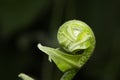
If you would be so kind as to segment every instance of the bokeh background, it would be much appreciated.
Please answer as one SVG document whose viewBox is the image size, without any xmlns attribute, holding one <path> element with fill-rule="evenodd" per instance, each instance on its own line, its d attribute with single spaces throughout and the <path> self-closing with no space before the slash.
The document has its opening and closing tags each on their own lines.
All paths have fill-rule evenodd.
<svg viewBox="0 0 120 80">
<path fill-rule="evenodd" d="M 47 46 L 53 47 L 57 47 L 58 45 L 57 41 L 56 36 L 57 31 L 60 25 L 64 23 L 65 21 L 73 19 L 78 19 L 83 21 L 90 25 L 95 34 L 97 43 L 96 46 L 95 50 L 91 58 L 90 59 L 79 72 L 74 78 L 74 80 L 120 80 L 120 1 L 118 0 L 0 0 L 0 80 L 18 80 L 18 74 L 22 72 L 27 74 L 36 79 L 37 80 L 58 80 L 62 76 L 62 72 L 59 71 L 54 63 L 50 63 L 48 60 L 48 56 L 42 52 L 37 48 L 37 44 L 40 43 Z"/>
</svg>

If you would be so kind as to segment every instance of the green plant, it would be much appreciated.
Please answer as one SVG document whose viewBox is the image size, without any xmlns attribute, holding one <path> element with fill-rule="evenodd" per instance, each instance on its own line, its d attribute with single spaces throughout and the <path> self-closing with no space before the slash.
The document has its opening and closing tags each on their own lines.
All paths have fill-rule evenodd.
<svg viewBox="0 0 120 80">
<path fill-rule="evenodd" d="M 83 22 L 78 20 L 71 20 L 65 23 L 60 27 L 58 31 L 57 36 L 59 43 L 61 46 L 61 48 L 56 48 L 56 49 L 44 46 L 43 46 L 40 44 L 38 44 L 38 48 L 42 51 L 46 53 L 49 57 L 50 62 L 51 60 L 54 61 L 58 68 L 63 72 L 64 72 L 64 74 L 62 78 L 60 79 L 63 80 L 71 80 L 80 68 L 84 65 L 91 55 L 94 49 L 95 45 L 95 38 L 93 33 L 89 26 Z M 83 50 L 83 53 L 78 52 L 81 50 Z"/>
<path fill-rule="evenodd" d="M 38 46 L 38 48 L 49 56 L 49 61 L 51 62 L 52 60 L 63 73 L 64 71 L 64 75 L 61 78 L 60 80 L 72 80 L 72 79 L 82 66 L 84 65 L 91 55 L 95 47 L 95 43 L 96 43 L 94 35 L 92 31 L 89 26 L 85 23 L 81 21 L 77 20 L 71 20 L 66 22 L 61 26 L 60 27 L 57 34 L 58 41 L 61 47 L 59 48 L 54 49 L 56 48 L 54 48 L 43 46 L 39 43 Z M 79 51 L 83 51 L 82 53 Z"/>
</svg>

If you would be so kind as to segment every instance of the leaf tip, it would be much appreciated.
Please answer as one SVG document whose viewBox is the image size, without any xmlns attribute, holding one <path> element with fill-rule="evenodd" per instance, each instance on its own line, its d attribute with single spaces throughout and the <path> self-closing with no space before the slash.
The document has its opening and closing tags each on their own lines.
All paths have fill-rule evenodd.
<svg viewBox="0 0 120 80">
<path fill-rule="evenodd" d="M 38 43 L 37 46 L 40 50 L 42 46 L 41 43 Z"/>
<path fill-rule="evenodd" d="M 17 76 L 24 80 L 34 80 L 34 79 L 23 73 L 21 73 Z"/>
</svg>

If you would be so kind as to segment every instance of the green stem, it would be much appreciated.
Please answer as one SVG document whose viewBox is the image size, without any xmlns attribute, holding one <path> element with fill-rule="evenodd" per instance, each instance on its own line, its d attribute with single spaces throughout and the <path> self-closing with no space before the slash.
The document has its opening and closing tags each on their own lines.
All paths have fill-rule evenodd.
<svg viewBox="0 0 120 80">
<path fill-rule="evenodd" d="M 79 61 L 80 61 L 81 67 L 85 64 L 91 55 L 94 49 L 94 46 L 91 46 L 90 48 L 85 51 L 82 55 L 82 56 Z M 60 80 L 72 80 L 73 78 L 79 70 L 77 69 L 73 69 L 71 70 L 70 70 L 64 73 L 64 74 Z"/>
<path fill-rule="evenodd" d="M 78 70 L 73 69 L 71 70 L 70 70 L 64 73 L 64 74 L 61 78 L 60 80 L 72 80 L 74 76 L 75 76 L 78 71 Z"/>
</svg>

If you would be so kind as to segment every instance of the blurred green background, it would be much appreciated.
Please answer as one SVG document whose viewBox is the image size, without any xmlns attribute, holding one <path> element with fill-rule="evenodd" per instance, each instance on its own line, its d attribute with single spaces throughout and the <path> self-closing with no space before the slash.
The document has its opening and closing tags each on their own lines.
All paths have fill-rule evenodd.
<svg viewBox="0 0 120 80">
<path fill-rule="evenodd" d="M 16 80 L 20 79 L 16 76 L 22 72 L 27 74 L 33 77 L 37 80 L 58 80 L 62 76 L 62 72 L 59 71 L 54 63 L 50 63 L 46 54 L 42 53 L 37 47 L 37 43 L 42 43 L 44 45 L 53 47 L 57 47 L 58 45 L 57 41 L 56 36 L 57 31 L 60 25 L 64 23 L 65 21 L 73 19 L 78 19 L 83 21 L 87 23 L 93 30 L 95 34 L 97 43 L 96 46 L 94 53 L 90 59 L 74 78 L 74 80 L 120 80 L 120 1 L 118 0 L 0 0 L 0 80 Z"/>
</svg>

